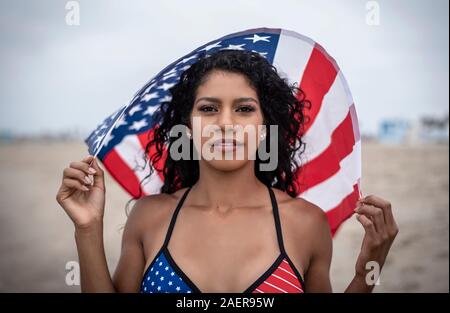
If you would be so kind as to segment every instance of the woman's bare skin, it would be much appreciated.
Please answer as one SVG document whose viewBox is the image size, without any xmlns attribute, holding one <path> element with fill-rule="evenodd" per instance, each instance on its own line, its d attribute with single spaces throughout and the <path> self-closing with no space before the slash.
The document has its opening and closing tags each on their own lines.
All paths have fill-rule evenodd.
<svg viewBox="0 0 450 313">
<path fill-rule="evenodd" d="M 169 245 L 169 249 L 176 262 L 203 292 L 242 292 L 271 265 L 279 254 L 271 203 L 267 188 L 254 175 L 254 160 L 212 161 L 200 160 L 200 178 L 194 185 L 180 211 Z M 94 182 L 92 186 L 84 179 L 89 173 L 89 165 L 94 157 L 88 156 L 79 162 L 73 162 L 63 171 L 63 180 L 56 198 L 74 223 L 81 275 L 81 288 L 83 292 L 138 292 L 144 272 L 162 245 L 175 207 L 186 188 L 181 189 L 172 194 L 161 194 L 142 197 L 136 202 L 125 225 L 122 242 L 121 256 L 113 276 L 109 274 L 103 243 L 103 218 L 105 203 L 105 191 L 104 172 L 95 159 L 92 163 Z M 332 241 L 327 216 L 321 208 L 301 198 L 293 198 L 283 191 L 273 189 L 278 203 L 285 247 L 294 264 L 305 280 L 305 292 L 332 292 L 329 273 L 332 254 Z M 208 124 L 216 124 L 222 127 L 227 124 L 244 124 L 261 125 L 263 120 L 256 93 L 238 73 L 214 73 L 198 90 L 197 99 L 207 96 L 217 98 L 219 105 L 212 113 L 200 110 L 205 100 L 196 101 L 191 117 L 202 116 L 202 127 Z M 393 216 L 390 202 L 373 195 L 361 199 L 356 212 L 358 220 L 365 229 L 361 250 L 355 266 L 355 274 L 345 292 L 371 292 L 374 286 L 366 284 L 366 262 L 375 261 L 382 268 L 398 229 Z M 236 109 L 235 99 L 253 98 L 254 113 L 245 115 Z"/>
</svg>

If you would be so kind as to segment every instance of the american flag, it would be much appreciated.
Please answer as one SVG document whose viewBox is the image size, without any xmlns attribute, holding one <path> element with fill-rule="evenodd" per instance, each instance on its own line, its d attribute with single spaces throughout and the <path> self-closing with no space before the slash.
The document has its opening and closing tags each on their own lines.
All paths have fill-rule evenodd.
<svg viewBox="0 0 450 313">
<path fill-rule="evenodd" d="M 260 54 L 276 67 L 281 76 L 288 79 L 289 83 L 296 83 L 305 93 L 307 98 L 311 103 L 311 109 L 305 112 L 309 119 L 305 126 L 303 138 L 306 144 L 301 160 L 303 165 L 299 177 L 301 190 L 297 197 L 301 197 L 321 207 L 327 214 L 333 236 L 341 223 L 351 216 L 361 193 L 360 183 L 361 173 L 361 142 L 357 114 L 347 82 L 335 61 L 320 45 L 311 39 L 292 31 L 281 29 L 259 28 L 231 34 L 203 45 L 169 65 L 156 75 L 135 94 L 132 100 L 103 121 L 85 140 L 90 154 L 98 157 L 108 171 L 131 196 L 137 198 L 142 187 L 142 196 L 159 193 L 164 179 L 161 172 L 154 171 L 152 175 L 144 180 L 154 165 L 144 161 L 144 150 L 151 132 L 156 123 L 152 118 L 162 102 L 171 100 L 170 88 L 177 83 L 182 72 L 189 68 L 202 55 L 208 55 L 223 49 L 250 50 Z"/>
</svg>

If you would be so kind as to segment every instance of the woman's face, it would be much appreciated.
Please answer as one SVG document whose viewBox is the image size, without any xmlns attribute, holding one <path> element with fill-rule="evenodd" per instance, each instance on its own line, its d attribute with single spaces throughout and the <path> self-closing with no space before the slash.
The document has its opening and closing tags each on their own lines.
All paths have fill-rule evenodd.
<svg viewBox="0 0 450 313">
<path fill-rule="evenodd" d="M 265 133 L 263 123 L 263 115 L 256 91 L 252 88 L 244 75 L 225 71 L 214 70 L 210 73 L 205 81 L 197 89 L 196 96 L 190 118 L 190 128 L 195 148 L 201 156 L 201 160 L 220 170 L 231 171 L 241 167 L 251 160 L 254 160 L 259 143 Z"/>
</svg>

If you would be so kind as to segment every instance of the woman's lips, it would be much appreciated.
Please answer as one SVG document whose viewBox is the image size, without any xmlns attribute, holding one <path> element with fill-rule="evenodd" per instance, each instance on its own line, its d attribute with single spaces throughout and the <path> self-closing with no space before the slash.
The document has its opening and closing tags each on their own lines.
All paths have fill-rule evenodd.
<svg viewBox="0 0 450 313">
<path fill-rule="evenodd" d="M 243 143 L 239 142 L 234 139 L 220 139 L 222 140 L 217 140 L 213 142 L 211 146 L 212 146 L 220 151 L 232 151 L 236 150 L 237 147 L 240 147 L 244 145 Z"/>
<path fill-rule="evenodd" d="M 239 142 L 234 139 L 218 139 L 211 144 L 214 145 L 243 145 L 243 143 Z"/>
</svg>

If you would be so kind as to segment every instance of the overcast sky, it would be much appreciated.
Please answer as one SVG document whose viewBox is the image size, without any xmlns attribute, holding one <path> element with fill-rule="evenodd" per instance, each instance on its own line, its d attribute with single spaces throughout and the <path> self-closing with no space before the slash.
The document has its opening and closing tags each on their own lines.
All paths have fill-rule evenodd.
<svg viewBox="0 0 450 313">
<path fill-rule="evenodd" d="M 448 0 L 379 0 L 380 22 L 377 27 L 366 24 L 366 0 L 360 0 L 194 1 L 168 0 L 164 1 L 80 0 L 80 26 L 66 25 L 66 1 L 48 0 L 33 1 L 13 0 L 0 0 L 0 130 L 8 129 L 18 133 L 33 133 L 47 131 L 78 130 L 84 133 L 94 129 L 103 119 L 128 101 L 140 87 L 167 65 L 201 45 L 230 33 L 258 27 L 283 28 L 303 34 L 319 42 L 336 60 L 350 85 L 363 133 L 374 133 L 380 120 L 384 118 L 403 118 L 415 120 L 423 114 L 439 116 L 448 113 L 449 89 Z"/>
</svg>

